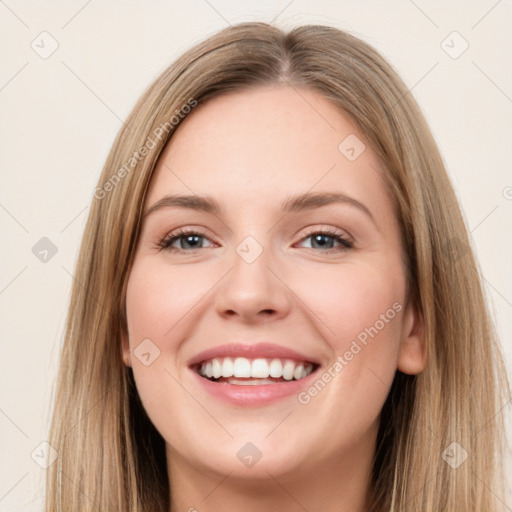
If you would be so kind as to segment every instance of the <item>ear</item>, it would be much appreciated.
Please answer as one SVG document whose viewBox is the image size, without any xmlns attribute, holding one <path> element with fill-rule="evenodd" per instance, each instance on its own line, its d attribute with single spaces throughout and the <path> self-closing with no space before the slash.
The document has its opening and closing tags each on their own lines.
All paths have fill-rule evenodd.
<svg viewBox="0 0 512 512">
<path fill-rule="evenodd" d="M 131 367 L 132 366 L 131 361 L 130 349 L 129 344 L 129 338 L 126 329 L 122 329 L 121 338 L 121 344 L 122 358 L 124 363 L 127 367 Z"/>
<path fill-rule="evenodd" d="M 421 373 L 425 368 L 427 361 L 427 354 L 424 319 L 421 311 L 410 301 L 404 314 L 403 321 L 403 330 L 398 359 L 398 369 L 405 374 L 414 375 Z"/>
</svg>

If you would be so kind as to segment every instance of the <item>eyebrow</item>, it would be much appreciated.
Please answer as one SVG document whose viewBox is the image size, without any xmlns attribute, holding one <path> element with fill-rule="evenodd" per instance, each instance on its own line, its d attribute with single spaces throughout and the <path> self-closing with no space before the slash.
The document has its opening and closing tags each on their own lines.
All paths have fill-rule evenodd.
<svg viewBox="0 0 512 512">
<path fill-rule="evenodd" d="M 353 197 L 340 193 L 329 193 L 307 193 L 287 198 L 281 205 L 281 209 L 283 213 L 295 212 L 313 209 L 332 204 L 346 204 L 355 207 L 366 214 L 372 221 L 377 226 L 375 219 L 368 207 Z M 143 213 L 143 217 L 147 217 L 150 214 L 163 208 L 178 207 L 201 211 L 218 216 L 222 214 L 223 210 L 221 206 L 216 200 L 209 196 L 185 195 L 166 195 L 151 206 Z"/>
</svg>

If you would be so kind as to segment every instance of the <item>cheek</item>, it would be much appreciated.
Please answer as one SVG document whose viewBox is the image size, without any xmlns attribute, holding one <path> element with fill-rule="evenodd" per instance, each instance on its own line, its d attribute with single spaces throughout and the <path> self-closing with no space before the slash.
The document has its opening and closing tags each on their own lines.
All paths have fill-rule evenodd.
<svg viewBox="0 0 512 512">
<path fill-rule="evenodd" d="M 392 271 L 392 266 L 364 265 L 332 265 L 319 273 L 311 273 L 311 278 L 296 280 L 295 289 L 317 319 L 315 323 L 332 355 L 331 363 L 322 372 L 315 383 L 299 395 L 299 403 L 304 404 L 304 411 L 308 411 L 309 418 L 314 417 L 329 438 L 343 444 L 375 425 L 395 375 L 402 328 L 404 282 L 400 264 Z M 344 431 L 339 429 L 339 425 L 344 425 Z"/>
<path fill-rule="evenodd" d="M 176 381 L 182 379 L 183 363 L 179 358 L 181 342 L 189 337 L 202 305 L 201 301 L 216 282 L 209 271 L 186 271 L 177 267 L 171 268 L 160 262 L 139 257 L 135 261 L 129 278 L 126 295 L 126 307 L 132 370 L 140 398 L 153 424 L 167 439 L 171 439 L 170 425 L 176 426 L 176 415 L 171 407 L 162 407 L 162 404 L 171 404 L 179 410 L 187 410 L 187 395 Z"/>
<path fill-rule="evenodd" d="M 353 357 L 355 366 L 375 364 L 376 368 L 390 367 L 386 374 L 392 374 L 396 368 L 396 362 L 401 334 L 400 312 L 403 308 L 402 302 L 406 283 L 399 262 L 396 265 L 330 265 L 316 272 L 305 273 L 296 283 L 294 288 L 318 319 L 317 325 L 324 338 L 329 344 L 334 356 L 341 355 L 350 350 L 357 353 L 357 357 Z"/>
<path fill-rule="evenodd" d="M 135 262 L 128 282 L 126 304 L 131 348 L 145 338 L 157 340 L 161 349 L 167 349 L 179 330 L 179 324 L 207 292 L 211 285 L 207 275 L 203 276 L 201 272 L 186 272 L 174 269 L 170 269 L 141 260 Z"/>
<path fill-rule="evenodd" d="M 165 377 L 164 371 L 176 367 L 176 360 L 181 340 L 186 337 L 185 329 L 191 312 L 198 303 L 208 284 L 196 273 L 167 268 L 152 261 L 140 258 L 134 262 L 127 286 L 126 305 L 130 351 L 133 372 L 142 397 L 145 389 L 150 387 L 157 375 L 161 379 Z"/>
</svg>

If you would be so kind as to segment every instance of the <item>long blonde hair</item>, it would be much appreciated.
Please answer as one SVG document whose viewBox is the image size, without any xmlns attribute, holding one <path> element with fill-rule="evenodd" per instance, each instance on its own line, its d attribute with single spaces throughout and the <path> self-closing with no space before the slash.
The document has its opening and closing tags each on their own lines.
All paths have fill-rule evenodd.
<svg viewBox="0 0 512 512">
<path fill-rule="evenodd" d="M 50 443 L 58 453 L 57 461 L 48 469 L 46 512 L 70 512 L 100 510 L 168 512 L 170 500 L 163 439 L 153 427 L 139 401 L 131 370 L 122 363 L 120 335 L 126 327 L 125 292 L 141 224 L 141 211 L 157 158 L 189 109 L 226 92 L 277 83 L 313 88 L 342 109 L 367 137 L 386 170 L 386 178 L 401 227 L 410 298 L 421 311 L 425 320 L 428 365 L 418 377 L 397 373 L 382 413 L 367 509 L 374 511 L 496 511 L 495 494 L 501 492 L 500 458 L 503 442 L 503 424 L 499 414 L 507 384 L 499 349 L 484 298 L 482 285 L 461 213 L 441 157 L 419 107 L 392 67 L 368 44 L 340 30 L 325 26 L 300 26 L 286 33 L 266 23 L 244 23 L 225 29 L 187 51 L 159 77 L 141 97 L 118 134 L 102 172 L 83 237 L 72 292 L 56 390 Z M 450 459 L 461 461 L 467 452 L 467 459 L 456 468 Z"/>
</svg>

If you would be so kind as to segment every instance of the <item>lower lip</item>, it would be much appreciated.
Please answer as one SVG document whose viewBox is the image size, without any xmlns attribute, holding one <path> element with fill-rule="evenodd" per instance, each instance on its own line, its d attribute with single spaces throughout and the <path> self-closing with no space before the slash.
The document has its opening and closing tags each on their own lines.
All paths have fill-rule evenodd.
<svg viewBox="0 0 512 512">
<path fill-rule="evenodd" d="M 293 395 L 297 395 L 303 388 L 307 387 L 316 376 L 318 368 L 303 379 L 292 381 L 287 381 L 274 384 L 254 385 L 237 385 L 226 383 L 217 383 L 202 377 L 195 370 L 190 369 L 195 376 L 206 391 L 215 397 L 231 404 L 242 406 L 263 406 Z"/>
</svg>

